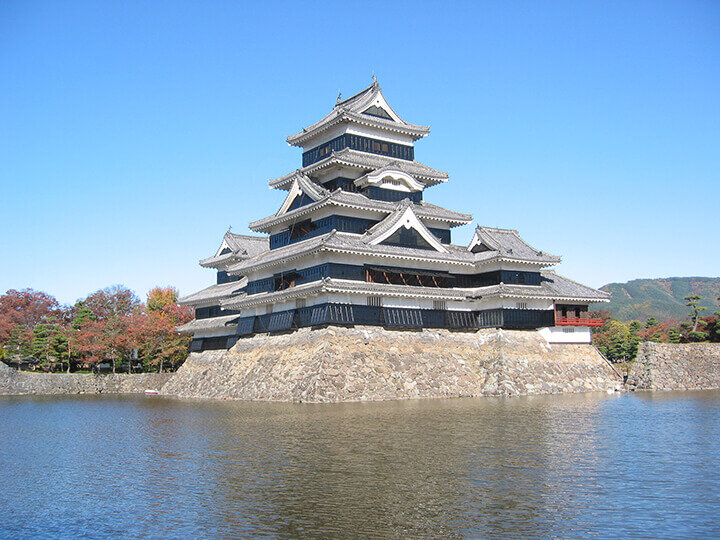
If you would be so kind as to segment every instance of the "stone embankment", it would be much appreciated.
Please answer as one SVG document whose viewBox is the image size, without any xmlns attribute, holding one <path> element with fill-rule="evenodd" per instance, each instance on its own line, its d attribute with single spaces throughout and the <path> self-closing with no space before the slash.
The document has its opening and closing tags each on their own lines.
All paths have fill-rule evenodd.
<svg viewBox="0 0 720 540">
<path fill-rule="evenodd" d="M 639 344 L 638 353 L 635 361 L 631 366 L 627 381 L 628 387 L 632 389 L 657 390 L 679 390 L 716 389 L 720 388 L 720 344 L 714 343 L 672 344 L 647 342 Z"/>
<path fill-rule="evenodd" d="M 272 336 L 260 335 L 240 340 L 231 350 L 193 353 L 162 389 L 161 394 L 183 397 L 250 400 L 321 402 L 539 394 L 617 390 L 621 387 L 622 379 L 591 345 L 549 344 L 536 332 L 484 330 L 473 333 L 457 333 L 444 330 L 393 331 L 375 327 L 329 327 L 319 330 L 301 329 L 293 333 Z"/>
<path fill-rule="evenodd" d="M 97 375 L 55 373 L 51 374 L 24 372 L 17 372 L 0 361 L 0 395 L 40 395 L 63 394 L 142 394 L 148 389 L 159 390 L 168 380 L 172 374 L 168 373 L 120 374 Z"/>
</svg>

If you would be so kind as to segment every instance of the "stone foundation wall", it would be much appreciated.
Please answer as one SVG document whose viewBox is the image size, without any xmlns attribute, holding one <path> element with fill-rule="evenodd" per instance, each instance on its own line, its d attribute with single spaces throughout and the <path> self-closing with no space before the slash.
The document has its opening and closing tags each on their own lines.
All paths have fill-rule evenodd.
<svg viewBox="0 0 720 540">
<path fill-rule="evenodd" d="M 620 388 L 622 379 L 590 344 L 549 344 L 535 331 L 482 330 L 474 333 L 455 333 L 447 330 L 393 331 L 377 327 L 329 327 L 312 330 L 306 328 L 284 335 L 258 335 L 240 340 L 231 350 L 193 353 L 162 390 L 161 394 L 195 398 L 322 402 L 499 395 L 545 394 L 549 393 L 603 391 Z"/>
<path fill-rule="evenodd" d="M 639 345 L 637 357 L 630 370 L 627 383 L 630 388 L 656 390 L 720 389 L 720 343 L 671 344 L 647 342 Z"/>
<path fill-rule="evenodd" d="M 102 393 L 117 394 L 142 394 L 147 389 L 159 390 L 173 374 L 169 373 L 119 374 L 96 375 L 82 374 L 41 373 L 19 372 L 0 362 L 0 395 L 39 395 L 62 394 L 98 394 Z"/>
</svg>

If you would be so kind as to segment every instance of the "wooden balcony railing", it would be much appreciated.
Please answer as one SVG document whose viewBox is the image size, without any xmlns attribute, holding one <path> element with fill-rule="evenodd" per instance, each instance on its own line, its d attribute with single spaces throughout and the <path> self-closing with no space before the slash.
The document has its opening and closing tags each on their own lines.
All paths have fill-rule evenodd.
<svg viewBox="0 0 720 540">
<path fill-rule="evenodd" d="M 556 326 L 579 326 L 598 327 L 603 326 L 604 322 L 603 319 L 597 318 L 564 317 L 556 317 L 555 322 Z"/>
</svg>

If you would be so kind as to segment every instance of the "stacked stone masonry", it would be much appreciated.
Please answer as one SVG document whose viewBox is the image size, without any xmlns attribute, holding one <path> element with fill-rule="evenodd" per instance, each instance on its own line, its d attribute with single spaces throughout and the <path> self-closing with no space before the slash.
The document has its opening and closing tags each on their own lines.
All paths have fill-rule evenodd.
<svg viewBox="0 0 720 540">
<path fill-rule="evenodd" d="M 141 394 L 148 390 L 159 390 L 168 380 L 172 374 L 168 373 L 120 374 L 97 375 L 56 373 L 52 374 L 23 372 L 18 372 L 0 362 L 0 395 L 37 395 L 70 394 Z"/>
<path fill-rule="evenodd" d="M 716 389 L 720 388 L 720 343 L 671 344 L 646 342 L 639 345 L 637 357 L 631 368 L 627 381 L 628 387 L 632 389 L 651 390 L 679 390 Z"/>
<path fill-rule="evenodd" d="M 618 390 L 623 380 L 591 345 L 558 344 L 548 345 L 537 332 L 497 330 L 455 333 L 447 330 L 394 331 L 376 327 L 330 327 L 322 329 L 303 329 L 283 335 L 259 335 L 239 340 L 233 349 L 193 353 L 170 381 L 162 388 L 162 394 L 182 397 L 251 400 L 320 402 L 540 394 Z"/>
</svg>

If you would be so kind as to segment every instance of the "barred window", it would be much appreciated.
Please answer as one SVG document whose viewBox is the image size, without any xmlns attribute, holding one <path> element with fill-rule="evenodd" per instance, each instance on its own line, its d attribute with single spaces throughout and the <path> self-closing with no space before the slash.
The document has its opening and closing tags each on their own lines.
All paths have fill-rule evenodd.
<svg viewBox="0 0 720 540">
<path fill-rule="evenodd" d="M 300 298 L 296 300 L 296 308 L 298 309 L 305 308 L 306 306 L 306 299 L 304 298 Z"/>
<path fill-rule="evenodd" d="M 447 302 L 443 300 L 434 300 L 433 303 L 433 309 L 438 310 L 446 310 L 447 308 Z"/>
<path fill-rule="evenodd" d="M 368 296 L 367 299 L 367 305 L 369 306 L 373 306 L 378 307 L 383 305 L 382 298 L 381 296 Z"/>
<path fill-rule="evenodd" d="M 528 309 L 528 305 L 527 302 L 517 302 L 516 305 L 517 309 Z"/>
</svg>

